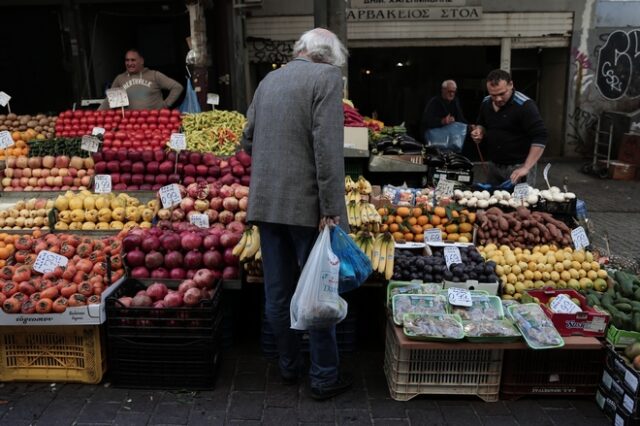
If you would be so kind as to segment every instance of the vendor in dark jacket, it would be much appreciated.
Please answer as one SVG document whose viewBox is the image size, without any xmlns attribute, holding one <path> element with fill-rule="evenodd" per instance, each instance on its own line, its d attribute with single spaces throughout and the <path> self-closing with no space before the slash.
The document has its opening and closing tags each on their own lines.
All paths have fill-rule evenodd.
<svg viewBox="0 0 640 426">
<path fill-rule="evenodd" d="M 441 86 L 441 94 L 437 96 L 432 97 L 428 102 L 423 113 L 421 123 L 421 131 L 423 135 L 426 130 L 441 127 L 456 122 L 467 123 L 456 95 L 457 87 L 455 80 L 444 80 Z"/>
<path fill-rule="evenodd" d="M 472 125 L 471 136 L 474 142 L 479 143 L 485 140 L 490 163 L 487 183 L 498 185 L 510 179 L 513 184 L 522 181 L 526 182 L 528 174 L 537 163 L 544 151 L 548 134 L 535 102 L 520 92 L 514 90 L 511 75 L 506 71 L 497 68 L 488 74 L 486 83 L 489 96 L 485 97 L 481 105 L 476 125 Z"/>
</svg>

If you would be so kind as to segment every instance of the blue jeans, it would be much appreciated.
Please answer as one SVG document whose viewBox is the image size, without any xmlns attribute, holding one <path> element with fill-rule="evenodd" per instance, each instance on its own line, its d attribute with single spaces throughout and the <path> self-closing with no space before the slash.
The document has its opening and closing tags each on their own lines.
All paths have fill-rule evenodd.
<svg viewBox="0 0 640 426">
<path fill-rule="evenodd" d="M 302 269 L 318 236 L 318 228 L 269 223 L 259 223 L 265 288 L 265 314 L 276 340 L 279 356 L 279 366 L 281 374 L 286 377 L 296 377 L 302 366 L 301 345 L 300 334 L 290 328 L 290 304 Z M 310 364 L 309 376 L 312 387 L 320 387 L 333 384 L 337 381 L 339 361 L 335 330 L 335 326 L 325 329 L 309 330 Z"/>
</svg>

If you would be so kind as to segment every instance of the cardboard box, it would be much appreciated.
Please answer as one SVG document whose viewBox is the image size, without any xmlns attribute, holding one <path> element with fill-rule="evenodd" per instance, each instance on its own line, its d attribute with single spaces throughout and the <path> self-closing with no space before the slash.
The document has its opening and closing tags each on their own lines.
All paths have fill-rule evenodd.
<svg viewBox="0 0 640 426">
<path fill-rule="evenodd" d="M 105 301 L 124 281 L 124 277 L 115 283 L 107 287 L 101 295 L 101 303 L 75 307 L 69 307 L 62 313 L 58 313 L 40 314 L 36 313 L 32 314 L 24 314 L 20 313 L 12 314 L 8 314 L 0 309 L 0 325 L 5 326 L 43 326 L 74 325 L 98 325 L 106 322 Z"/>
<path fill-rule="evenodd" d="M 369 148 L 368 143 L 368 129 L 365 127 L 344 127 L 344 147 L 356 150 L 363 150 L 368 151 Z"/>
<path fill-rule="evenodd" d="M 614 161 L 611 161 L 609 168 L 609 173 L 612 179 L 617 180 L 624 180 L 626 181 L 635 179 L 636 172 L 637 168 L 635 165 L 631 164 Z"/>
</svg>

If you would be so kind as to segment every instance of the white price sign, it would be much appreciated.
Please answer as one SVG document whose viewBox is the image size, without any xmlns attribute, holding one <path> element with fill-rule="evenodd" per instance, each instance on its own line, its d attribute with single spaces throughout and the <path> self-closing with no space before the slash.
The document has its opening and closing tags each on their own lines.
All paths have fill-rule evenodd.
<svg viewBox="0 0 640 426">
<path fill-rule="evenodd" d="M 111 193 L 112 189 L 112 181 L 110 175 L 95 175 L 94 180 L 94 193 Z"/>
<path fill-rule="evenodd" d="M 528 197 L 530 189 L 529 185 L 525 183 L 522 183 L 515 185 L 513 192 L 513 197 L 516 199 L 521 199 L 519 200 L 525 199 Z"/>
<path fill-rule="evenodd" d="M 170 208 L 180 203 L 182 199 L 179 188 L 177 184 L 172 184 L 161 187 L 158 192 L 160 197 L 163 208 Z"/>
<path fill-rule="evenodd" d="M 114 88 L 106 90 L 109 107 L 112 108 L 124 107 L 129 105 L 129 101 L 127 93 L 125 89 L 121 88 Z"/>
<path fill-rule="evenodd" d="M 204 214 L 192 214 L 189 218 L 190 223 L 198 227 L 203 228 L 209 228 L 209 220 L 208 215 Z"/>
<path fill-rule="evenodd" d="M 100 141 L 97 137 L 89 135 L 83 135 L 81 141 L 81 149 L 91 152 L 97 152 L 99 148 L 100 142 Z"/>
<path fill-rule="evenodd" d="M 5 92 L 1 91 L 0 92 L 0 105 L 4 107 L 8 104 L 11 98 L 12 97 Z"/>
<path fill-rule="evenodd" d="M 440 229 L 436 228 L 430 228 L 432 229 L 427 229 L 424 233 L 424 239 L 425 243 L 436 242 L 442 242 L 442 233 Z"/>
<path fill-rule="evenodd" d="M 466 289 L 452 287 L 447 290 L 448 298 L 449 303 L 452 305 L 468 307 L 472 307 L 472 301 L 471 292 Z"/>
<path fill-rule="evenodd" d="M 33 265 L 32 269 L 38 272 L 43 273 L 51 272 L 58 266 L 66 266 L 69 260 L 64 256 L 45 250 L 39 252 L 37 257 Z"/>
<path fill-rule="evenodd" d="M 10 132 L 8 131 L 0 131 L 0 149 L 4 149 L 6 148 L 14 145 L 14 142 Z"/>
<path fill-rule="evenodd" d="M 219 95 L 214 93 L 207 93 L 207 104 L 214 105 L 214 106 L 219 104 Z"/>
<path fill-rule="evenodd" d="M 462 262 L 461 255 L 458 247 L 452 246 L 445 246 L 444 249 L 444 256 L 447 268 L 450 269 L 451 265 L 456 264 L 461 264 Z"/>
<path fill-rule="evenodd" d="M 92 130 L 92 136 L 104 135 L 106 130 L 104 128 L 100 127 L 94 127 Z"/>
<path fill-rule="evenodd" d="M 574 245 L 575 250 L 583 249 L 589 246 L 590 244 L 589 240 L 583 227 L 579 226 L 571 231 L 571 235 Z"/>
<path fill-rule="evenodd" d="M 449 181 L 443 178 L 441 178 L 438 182 L 435 192 L 438 194 L 442 197 L 452 197 L 454 193 L 455 182 Z"/>
<path fill-rule="evenodd" d="M 582 309 L 578 306 L 565 294 L 560 294 L 552 300 L 550 304 L 550 308 L 553 312 L 557 313 L 561 313 L 574 314 L 572 313 L 582 312 Z"/>
<path fill-rule="evenodd" d="M 169 147 L 176 151 L 185 150 L 186 148 L 186 143 L 185 134 L 183 133 L 172 133 L 170 138 Z"/>
</svg>

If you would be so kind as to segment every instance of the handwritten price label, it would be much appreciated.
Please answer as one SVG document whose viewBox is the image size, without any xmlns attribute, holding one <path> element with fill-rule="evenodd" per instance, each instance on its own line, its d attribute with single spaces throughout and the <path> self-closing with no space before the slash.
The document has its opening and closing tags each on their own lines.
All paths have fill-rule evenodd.
<svg viewBox="0 0 640 426">
<path fill-rule="evenodd" d="M 214 93 L 208 93 L 207 96 L 207 104 L 213 105 L 214 106 L 219 104 L 219 95 Z"/>
<path fill-rule="evenodd" d="M 100 140 L 97 137 L 89 135 L 83 135 L 81 141 L 81 149 L 85 150 L 89 152 L 97 152 L 100 144 Z"/>
<path fill-rule="evenodd" d="M 11 98 L 12 97 L 5 92 L 1 91 L 0 92 L 0 105 L 4 107 L 8 104 Z"/>
<path fill-rule="evenodd" d="M 198 227 L 203 228 L 209 228 L 209 220 L 208 215 L 204 214 L 194 214 L 189 217 L 189 219 L 190 223 Z"/>
<path fill-rule="evenodd" d="M 424 234 L 424 239 L 425 243 L 436 242 L 438 243 L 443 241 L 442 238 L 442 234 L 440 229 L 435 228 L 431 228 L 431 229 L 426 230 Z"/>
<path fill-rule="evenodd" d="M 590 244 L 589 240 L 583 227 L 579 226 L 571 231 L 571 235 L 574 245 L 575 250 L 583 249 L 589 246 Z"/>
<path fill-rule="evenodd" d="M 92 129 L 92 133 L 91 133 L 93 136 L 104 135 L 106 131 L 104 128 L 100 127 L 95 127 Z"/>
<path fill-rule="evenodd" d="M 106 90 L 107 99 L 110 108 L 124 107 L 129 105 L 129 101 L 127 93 L 125 89 L 121 88 L 114 88 Z"/>
<path fill-rule="evenodd" d="M 444 247 L 444 255 L 447 268 L 450 269 L 451 265 L 456 264 L 462 263 L 461 255 L 458 247 L 446 246 L 448 247 Z"/>
<path fill-rule="evenodd" d="M 161 187 L 158 192 L 162 203 L 164 208 L 170 208 L 180 203 L 182 199 L 179 188 L 177 184 L 171 184 Z"/>
<path fill-rule="evenodd" d="M 519 200 L 525 199 L 528 197 L 530 189 L 529 185 L 525 183 L 521 183 L 514 186 L 513 197 L 516 199 L 521 199 Z"/>
<path fill-rule="evenodd" d="M 0 131 L 0 149 L 4 149 L 14 145 L 14 142 L 10 132 L 8 131 Z"/>
<path fill-rule="evenodd" d="M 565 294 L 560 294 L 552 300 L 550 304 L 550 308 L 553 312 L 558 313 L 566 313 L 571 314 L 579 312 L 582 312 L 582 309 L 578 306 Z"/>
<path fill-rule="evenodd" d="M 472 305 L 472 301 L 471 292 L 466 289 L 452 287 L 447 290 L 448 299 L 450 304 L 458 306 L 471 307 Z"/>
<path fill-rule="evenodd" d="M 66 266 L 69 260 L 64 256 L 45 250 L 39 252 L 37 257 L 33 265 L 32 269 L 38 272 L 43 273 L 51 272 L 58 266 Z"/>
<path fill-rule="evenodd" d="M 455 182 L 449 181 L 443 178 L 441 178 L 438 182 L 435 192 L 436 191 L 440 196 L 445 197 L 452 197 L 454 193 Z"/>
<path fill-rule="evenodd" d="M 169 147 L 176 151 L 185 150 L 186 148 L 186 143 L 185 134 L 181 133 L 172 133 L 170 138 Z"/>
<path fill-rule="evenodd" d="M 112 181 L 110 175 L 96 175 L 94 178 L 94 193 L 111 193 L 112 189 Z"/>
</svg>

